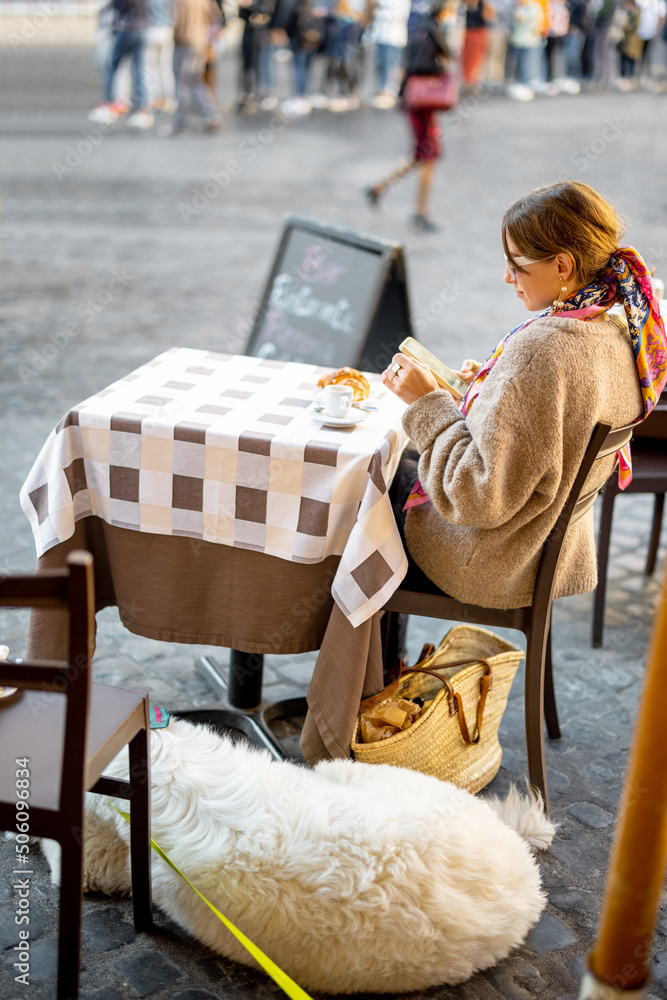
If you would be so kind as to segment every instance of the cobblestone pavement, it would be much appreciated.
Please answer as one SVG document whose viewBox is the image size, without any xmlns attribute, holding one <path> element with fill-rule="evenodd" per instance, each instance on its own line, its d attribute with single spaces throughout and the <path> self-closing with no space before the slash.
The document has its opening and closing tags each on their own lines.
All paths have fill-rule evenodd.
<svg viewBox="0 0 667 1000">
<path fill-rule="evenodd" d="M 527 189 L 560 176 L 575 176 L 592 183 L 625 211 L 630 238 L 664 276 L 667 269 L 665 158 L 667 151 L 667 96 L 650 94 L 587 94 L 517 105 L 495 96 L 471 97 L 446 124 L 447 159 L 439 170 L 433 213 L 444 226 L 438 235 L 415 235 L 408 226 L 415 187 L 407 181 L 375 216 L 364 206 L 361 189 L 384 173 L 406 150 L 406 125 L 398 113 L 366 109 L 350 115 L 319 113 L 271 132 L 271 113 L 243 119 L 226 112 L 221 133 L 167 139 L 117 128 L 105 136 L 89 128 L 84 112 L 97 100 L 98 84 L 88 49 L 26 47 L 0 56 L 0 275 L 2 302 L 0 367 L 4 488 L 0 497 L 0 568 L 29 572 L 35 566 L 31 534 L 18 504 L 18 490 L 50 429 L 68 407 L 171 345 L 237 349 L 269 268 L 285 211 L 293 210 L 370 230 L 406 242 L 413 311 L 422 321 L 422 340 L 450 364 L 468 355 L 483 357 L 523 313 L 503 283 L 499 223 L 504 207 Z M 560 826 L 552 849 L 542 860 L 549 909 L 525 945 L 498 967 L 457 988 L 436 988 L 423 995 L 439 1000 L 573 998 L 586 953 L 591 948 L 658 584 L 642 576 L 652 499 L 639 496 L 618 499 L 613 534 L 605 649 L 590 649 L 591 595 L 558 601 L 554 613 L 555 676 L 564 737 L 547 748 L 554 812 Z M 155 934 L 134 936 L 129 902 L 98 897 L 84 901 L 83 1000 L 201 1000 L 282 995 L 264 976 L 213 956 L 158 914 Z M 193 668 L 198 648 L 155 642 L 129 634 L 111 608 L 99 615 L 94 679 L 114 684 L 146 684 L 155 702 L 173 708 L 205 704 L 212 696 Z M 45 861 L 35 847 L 31 921 L 31 984 L 28 990 L 13 981 L 12 846 L 0 844 L 0 997 L 53 998 L 57 893 L 49 884 Z M 517 677 L 501 731 L 503 765 L 490 790 L 502 792 L 525 775 L 521 676 Z M 304 693 L 315 655 L 266 658 L 266 699 Z M 256 154 L 217 196 L 184 220 L 196 192 L 251 139 Z M 667 997 L 667 919 L 663 916 L 656 934 L 653 997 Z M 0 638 L 19 656 L 25 646 L 26 614 L 0 614 Z M 440 640 L 444 623 L 412 619 L 408 642 L 414 657 L 425 640 Z M 125 269 L 127 286 L 107 303 L 103 292 L 116 269 Z M 231 103 L 235 68 L 223 65 L 221 96 Z"/>
</svg>

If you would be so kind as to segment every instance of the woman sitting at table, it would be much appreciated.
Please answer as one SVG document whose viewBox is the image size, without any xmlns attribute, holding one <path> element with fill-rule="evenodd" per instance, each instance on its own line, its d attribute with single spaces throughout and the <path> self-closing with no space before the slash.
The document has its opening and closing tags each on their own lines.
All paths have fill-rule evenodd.
<svg viewBox="0 0 667 1000">
<path fill-rule="evenodd" d="M 406 452 L 392 489 L 397 519 L 403 520 L 408 551 L 419 568 L 444 592 L 462 601 L 490 607 L 507 608 L 530 605 L 541 547 L 566 501 L 596 423 L 604 421 L 618 427 L 649 415 L 667 379 L 667 340 L 647 267 L 635 249 L 618 245 L 623 230 L 614 208 L 587 184 L 563 182 L 536 189 L 508 208 L 501 226 L 506 259 L 505 280 L 534 315 L 509 333 L 483 364 L 466 360 L 459 375 L 470 385 L 461 404 L 438 386 L 429 368 L 398 353 L 383 375 L 384 384 L 409 404 L 402 421 L 418 452 Z M 556 581 L 555 597 L 585 592 L 597 586 L 592 511 L 573 525 L 565 538 Z M 594 465 L 589 482 L 599 488 L 614 469 L 614 455 Z M 632 479 L 629 453 L 619 457 L 619 480 L 626 485 Z M 609 312 L 616 302 L 624 306 L 624 315 Z"/>
</svg>

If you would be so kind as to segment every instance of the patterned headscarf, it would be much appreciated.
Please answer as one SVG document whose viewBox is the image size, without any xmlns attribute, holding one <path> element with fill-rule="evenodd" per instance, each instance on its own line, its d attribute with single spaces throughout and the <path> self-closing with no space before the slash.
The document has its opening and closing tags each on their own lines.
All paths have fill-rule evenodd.
<svg viewBox="0 0 667 1000">
<path fill-rule="evenodd" d="M 509 339 L 538 319 L 555 314 L 585 321 L 593 321 L 613 306 L 619 298 L 625 309 L 644 405 L 644 413 L 637 420 L 645 419 L 653 409 L 667 381 L 667 337 L 656 294 L 646 265 L 639 253 L 633 247 L 620 248 L 611 258 L 603 273 L 594 281 L 567 299 L 527 320 L 508 333 L 477 372 L 461 403 L 461 412 L 466 415 L 477 396 L 483 383 L 496 363 Z M 619 451 L 619 487 L 624 490 L 632 480 L 630 445 Z M 425 503 L 429 499 L 420 484 L 416 483 L 403 509 Z"/>
</svg>

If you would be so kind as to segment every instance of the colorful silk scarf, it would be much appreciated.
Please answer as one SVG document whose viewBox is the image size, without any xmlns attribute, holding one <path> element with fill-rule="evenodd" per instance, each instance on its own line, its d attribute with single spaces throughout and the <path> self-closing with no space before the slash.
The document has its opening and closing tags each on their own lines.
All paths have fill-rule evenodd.
<svg viewBox="0 0 667 1000">
<path fill-rule="evenodd" d="M 619 249 L 610 259 L 608 266 L 600 277 L 569 298 L 527 320 L 508 333 L 480 368 L 461 402 L 460 411 L 466 416 L 480 391 L 482 384 L 496 363 L 509 339 L 536 320 L 549 315 L 565 315 L 569 318 L 592 321 L 608 310 L 619 298 L 625 309 L 644 405 L 644 413 L 638 420 L 645 419 L 653 409 L 667 381 L 667 338 L 658 302 L 647 267 L 639 253 L 630 246 Z M 619 487 L 624 490 L 632 480 L 632 469 L 629 445 L 619 451 Z M 428 502 L 429 498 L 418 480 L 404 505 L 404 510 Z"/>
</svg>

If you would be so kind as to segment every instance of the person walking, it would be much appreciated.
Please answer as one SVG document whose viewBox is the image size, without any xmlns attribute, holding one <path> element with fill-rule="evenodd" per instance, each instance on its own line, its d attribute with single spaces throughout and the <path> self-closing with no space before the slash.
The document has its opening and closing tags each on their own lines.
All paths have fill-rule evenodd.
<svg viewBox="0 0 667 1000">
<path fill-rule="evenodd" d="M 514 5 L 514 0 L 497 0 L 494 4 L 495 14 L 495 19 L 489 28 L 489 41 L 488 55 L 483 80 L 488 87 L 495 91 L 505 90 L 505 72 L 507 52 Z"/>
<path fill-rule="evenodd" d="M 360 45 L 363 32 L 370 18 L 369 0 L 332 0 L 332 18 L 330 22 L 326 40 L 328 60 L 327 75 L 327 87 L 330 92 L 337 83 L 339 88 L 339 96 L 330 98 L 328 105 L 329 111 L 342 112 L 359 108 L 361 103 L 357 90 L 360 73 Z"/>
<path fill-rule="evenodd" d="M 566 0 L 550 0 L 550 10 L 549 25 L 545 49 L 547 72 L 547 93 L 555 94 L 563 90 L 567 90 L 567 86 L 563 86 L 567 73 L 565 58 L 565 44 L 570 25 L 570 13 Z"/>
<path fill-rule="evenodd" d="M 150 108 L 168 115 L 176 110 L 175 93 L 175 82 L 173 65 L 174 53 L 173 0 L 148 0 L 148 12 L 149 26 L 147 31 L 146 70 Z"/>
<path fill-rule="evenodd" d="M 466 27 L 462 57 L 463 82 L 466 87 L 474 91 L 479 85 L 488 54 L 489 42 L 489 26 L 495 19 L 495 12 L 486 0 L 466 0 Z"/>
<path fill-rule="evenodd" d="M 542 32 L 544 23 L 543 10 L 538 0 L 517 0 L 509 43 L 509 50 L 514 60 L 514 82 L 507 87 L 507 96 L 516 100 L 532 100 L 535 95 L 533 86 L 539 77 L 538 63 L 542 42 Z"/>
<path fill-rule="evenodd" d="M 408 41 L 408 19 L 410 15 L 411 0 L 377 0 L 373 7 L 372 20 L 364 36 L 364 42 L 375 45 L 375 54 L 377 89 L 372 101 L 373 106 L 380 108 L 390 108 L 395 105 L 399 87 L 398 74 L 401 55 Z"/>
<path fill-rule="evenodd" d="M 602 0 L 602 4 L 597 10 L 593 38 L 593 55 L 592 88 L 598 90 L 608 86 L 611 82 L 615 67 L 612 64 L 612 50 L 619 40 L 623 33 L 623 27 L 619 25 L 619 18 L 623 18 L 623 13 L 619 8 L 619 0 Z"/>
<path fill-rule="evenodd" d="M 173 128 L 175 134 L 185 129 L 188 106 L 194 106 L 204 120 L 207 131 L 214 132 L 220 127 L 221 121 L 214 96 L 204 82 L 203 76 L 210 36 L 211 25 L 220 23 L 221 16 L 220 9 L 213 0 L 176 0 L 174 11 L 174 68 L 176 83 L 177 110 Z"/>
<path fill-rule="evenodd" d="M 295 94 L 281 104 L 281 110 L 285 115 L 294 117 L 310 113 L 311 107 L 309 96 L 309 77 L 311 60 L 323 39 L 324 26 L 321 18 L 314 13 L 310 0 L 278 0 L 272 24 L 285 31 L 293 57 Z"/>
<path fill-rule="evenodd" d="M 408 112 L 415 142 L 413 155 L 377 184 L 366 191 L 366 196 L 372 207 L 377 205 L 382 195 L 395 183 L 416 169 L 420 171 L 416 213 L 412 219 L 414 227 L 423 232 L 436 232 L 440 228 L 429 219 L 429 204 L 437 160 L 442 156 L 441 133 L 433 110 L 410 108 Z M 446 15 L 446 0 L 436 0 L 429 15 L 425 17 L 416 29 L 407 51 L 405 75 L 401 89 L 402 95 L 411 76 L 439 76 L 445 74 L 445 61 L 451 58 L 450 48 L 440 26 Z"/>
<path fill-rule="evenodd" d="M 654 45 L 654 39 L 660 34 L 665 23 L 665 16 L 667 12 L 667 6 L 664 0 L 637 0 L 637 4 L 640 14 L 637 35 L 642 44 L 642 51 L 640 57 L 640 63 L 641 73 L 647 86 L 651 88 L 654 82 L 651 77 L 650 52 Z"/>
<path fill-rule="evenodd" d="M 241 75 L 242 93 L 237 110 L 241 113 L 254 113 L 259 109 L 262 98 L 273 95 L 272 60 L 272 31 L 278 30 L 275 20 L 276 0 L 239 0 L 238 14 L 244 25 L 241 43 Z"/>
<path fill-rule="evenodd" d="M 132 73 L 131 108 L 126 121 L 129 126 L 137 128 L 150 128 L 154 121 L 149 109 L 145 70 L 145 53 L 148 23 L 147 0 L 112 0 L 113 38 L 109 59 L 104 73 L 103 102 L 89 113 L 89 119 L 104 122 L 113 122 L 121 115 L 121 109 L 114 99 L 114 87 L 117 70 L 125 60 L 130 60 Z"/>
<path fill-rule="evenodd" d="M 616 83 L 616 87 L 621 90 L 630 90 L 635 88 L 637 84 L 635 69 L 638 60 L 641 60 L 644 46 L 637 34 L 637 30 L 640 20 L 640 11 L 635 0 L 626 0 L 618 11 L 623 11 L 624 21 L 622 25 L 622 35 L 617 44 L 620 54 L 620 76 Z"/>
</svg>

